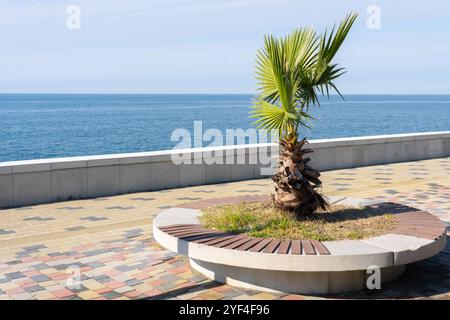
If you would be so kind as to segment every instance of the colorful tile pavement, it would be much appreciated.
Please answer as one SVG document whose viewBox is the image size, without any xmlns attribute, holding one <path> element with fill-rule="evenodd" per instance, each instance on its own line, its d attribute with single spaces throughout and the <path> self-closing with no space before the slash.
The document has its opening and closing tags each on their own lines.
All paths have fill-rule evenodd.
<svg viewBox="0 0 450 320">
<path fill-rule="evenodd" d="M 379 299 L 450 299 L 450 245 L 440 254 L 430 259 L 410 265 L 402 278 L 384 286 L 379 292 L 365 291 L 334 296 L 321 297 L 286 294 L 274 294 L 231 287 L 209 280 L 190 269 L 186 259 L 161 248 L 152 238 L 152 218 L 162 209 L 192 201 L 228 196 L 268 194 L 273 187 L 269 179 L 247 181 L 124 195 L 104 198 L 55 203 L 0 211 L 0 299 L 239 299 L 322 299 L 329 298 L 346 299 L 350 298 Z M 338 196 L 393 201 L 425 209 L 450 225 L 450 158 L 323 172 L 324 194 Z"/>
</svg>

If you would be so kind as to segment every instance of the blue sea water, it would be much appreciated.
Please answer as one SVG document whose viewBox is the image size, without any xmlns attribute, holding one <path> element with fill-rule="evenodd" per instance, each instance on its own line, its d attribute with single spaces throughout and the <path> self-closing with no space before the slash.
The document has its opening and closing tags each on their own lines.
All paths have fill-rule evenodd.
<svg viewBox="0 0 450 320">
<path fill-rule="evenodd" d="M 210 128 L 218 128 L 225 133 L 225 129 L 252 128 L 252 121 L 248 116 L 252 99 L 252 95 L 151 95 L 105 94 L 92 95 L 82 94 L 0 94 L 0 161 L 4 161 L 73 156 L 131 152 L 171 149 L 178 143 L 170 140 L 172 131 L 177 128 L 185 128 L 192 132 L 194 121 L 203 121 L 203 130 Z M 346 95 L 344 102 L 337 96 L 332 96 L 329 100 L 323 99 L 320 108 L 314 108 L 313 114 L 318 120 L 313 122 L 314 128 L 302 131 L 310 139 L 402 133 L 450 130 L 450 95 Z"/>
</svg>

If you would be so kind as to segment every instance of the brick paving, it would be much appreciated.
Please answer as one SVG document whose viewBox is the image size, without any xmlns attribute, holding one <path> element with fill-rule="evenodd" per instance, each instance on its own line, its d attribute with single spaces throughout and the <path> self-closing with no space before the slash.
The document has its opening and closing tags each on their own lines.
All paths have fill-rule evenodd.
<svg viewBox="0 0 450 320">
<path fill-rule="evenodd" d="M 0 299 L 268 299 L 320 299 L 329 298 L 346 299 L 350 298 L 389 299 L 450 299 L 450 246 L 433 258 L 407 266 L 406 275 L 375 292 L 367 291 L 324 297 L 285 294 L 274 294 L 236 288 L 214 282 L 191 270 L 185 258 L 163 249 L 152 239 L 152 219 L 161 209 L 201 201 L 207 202 L 214 198 L 248 195 L 262 197 L 270 192 L 273 186 L 269 179 L 238 182 L 124 195 L 86 200 L 71 201 L 4 210 L 0 210 Z M 395 202 L 420 208 L 429 212 L 450 225 L 450 158 L 323 172 L 324 194 Z"/>
</svg>

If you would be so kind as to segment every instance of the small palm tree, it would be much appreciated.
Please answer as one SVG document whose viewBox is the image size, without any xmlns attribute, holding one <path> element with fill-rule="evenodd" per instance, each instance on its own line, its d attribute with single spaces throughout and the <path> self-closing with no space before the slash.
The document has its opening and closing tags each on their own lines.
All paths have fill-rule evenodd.
<svg viewBox="0 0 450 320">
<path fill-rule="evenodd" d="M 259 94 L 252 108 L 251 117 L 256 119 L 255 124 L 261 129 L 278 133 L 280 148 L 279 166 L 272 178 L 276 185 L 273 199 L 276 206 L 285 210 L 294 211 L 298 214 L 307 214 L 312 213 L 320 207 L 325 209 L 327 205 L 326 200 L 315 190 L 321 186 L 320 173 L 308 165 L 310 158 L 304 156 L 314 151 L 303 148 L 307 142 L 306 138 L 299 139 L 299 127 L 308 127 L 307 121 L 312 118 L 309 112 L 310 105 L 320 105 L 318 95 L 329 95 L 330 91 L 334 90 L 342 97 L 335 85 L 334 80 L 346 72 L 332 61 L 346 37 L 357 16 L 354 12 L 347 15 L 337 28 L 333 27 L 330 33 L 326 32 L 322 35 L 317 35 L 315 31 L 310 28 L 301 28 L 282 38 L 277 38 L 270 36 L 265 36 L 264 47 L 257 52 L 256 69 L 256 76 L 259 87 Z"/>
</svg>

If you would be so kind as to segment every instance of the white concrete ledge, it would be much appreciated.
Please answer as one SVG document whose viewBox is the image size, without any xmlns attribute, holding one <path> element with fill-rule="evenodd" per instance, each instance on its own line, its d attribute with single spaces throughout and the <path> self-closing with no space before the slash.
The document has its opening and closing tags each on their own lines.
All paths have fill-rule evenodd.
<svg viewBox="0 0 450 320">
<path fill-rule="evenodd" d="M 270 168 L 270 155 L 277 155 L 277 144 L 255 144 L 245 145 L 173 150 L 119 154 L 6 162 L 0 163 L 0 208 L 4 208 L 76 199 L 189 186 L 260 178 L 269 176 L 271 170 L 260 171 L 264 168 Z M 311 140 L 309 145 L 315 152 L 309 155 L 312 166 L 322 171 L 399 162 L 437 158 L 450 156 L 450 131 L 442 132 L 417 133 L 331 139 Z M 195 163 L 178 165 L 172 162 L 172 155 L 183 154 Z M 223 155 L 222 163 L 210 164 L 216 154 Z"/>
</svg>

